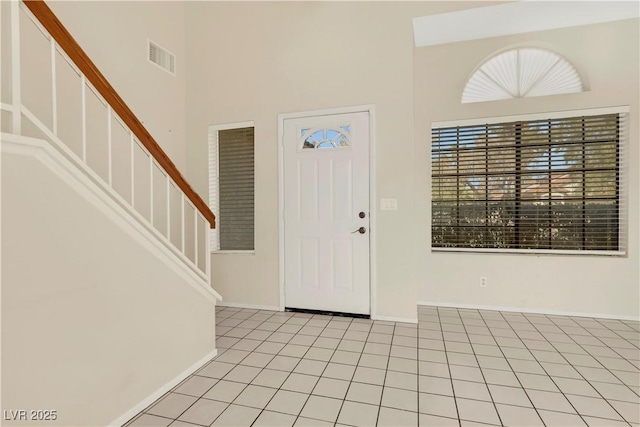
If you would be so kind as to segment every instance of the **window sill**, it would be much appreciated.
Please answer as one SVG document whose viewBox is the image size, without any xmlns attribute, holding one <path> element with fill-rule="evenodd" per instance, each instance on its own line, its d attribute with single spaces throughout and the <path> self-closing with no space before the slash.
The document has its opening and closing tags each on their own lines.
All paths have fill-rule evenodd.
<svg viewBox="0 0 640 427">
<path fill-rule="evenodd" d="M 247 255 L 255 255 L 255 250 L 214 250 L 216 251 L 211 251 L 211 254 L 228 254 Z"/>
<path fill-rule="evenodd" d="M 572 256 L 596 256 L 619 257 L 626 257 L 626 251 L 587 251 L 565 250 L 524 249 L 502 249 L 480 248 L 450 248 L 432 247 L 431 252 L 446 252 L 481 253 L 504 254 L 518 254 L 541 255 L 548 255 L 563 256 L 567 255 Z"/>
</svg>

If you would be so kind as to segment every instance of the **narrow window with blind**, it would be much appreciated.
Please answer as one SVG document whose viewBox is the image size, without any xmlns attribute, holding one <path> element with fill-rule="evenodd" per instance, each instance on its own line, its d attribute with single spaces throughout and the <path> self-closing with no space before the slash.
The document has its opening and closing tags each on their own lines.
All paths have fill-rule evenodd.
<svg viewBox="0 0 640 427">
<path fill-rule="evenodd" d="M 213 251 L 254 251 L 254 126 L 250 126 L 229 128 L 211 127 L 209 134 L 210 144 L 209 151 L 210 205 L 217 215 L 218 228 L 211 233 L 211 247 Z"/>
<path fill-rule="evenodd" d="M 437 250 L 465 250 L 484 249 L 512 251 L 555 252 L 617 254 L 623 251 L 621 227 L 622 186 L 621 173 L 621 141 L 623 114 L 616 113 L 457 126 L 432 127 L 431 157 L 432 165 L 432 249 Z"/>
</svg>

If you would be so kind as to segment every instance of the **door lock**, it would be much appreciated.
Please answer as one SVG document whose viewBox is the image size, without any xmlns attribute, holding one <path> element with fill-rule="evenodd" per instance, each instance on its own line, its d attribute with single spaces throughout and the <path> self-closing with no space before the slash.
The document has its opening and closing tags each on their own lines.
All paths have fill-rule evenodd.
<svg viewBox="0 0 640 427">
<path fill-rule="evenodd" d="M 359 217 L 360 218 L 365 218 L 366 215 L 365 212 L 361 211 L 361 213 L 360 211 L 358 215 Z"/>
<path fill-rule="evenodd" d="M 361 227 L 356 230 L 355 230 L 350 234 L 356 233 L 365 234 L 366 230 L 366 228 L 365 227 Z"/>
</svg>

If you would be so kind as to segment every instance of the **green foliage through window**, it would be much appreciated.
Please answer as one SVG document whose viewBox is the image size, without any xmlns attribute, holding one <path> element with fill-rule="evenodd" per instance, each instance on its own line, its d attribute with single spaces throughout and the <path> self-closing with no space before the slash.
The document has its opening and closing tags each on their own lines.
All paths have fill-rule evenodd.
<svg viewBox="0 0 640 427">
<path fill-rule="evenodd" d="M 619 251 L 620 206 L 620 114 L 601 115 L 441 128 L 432 129 L 431 155 L 432 167 L 432 248 L 446 248 L 544 249 L 612 251 Z"/>
</svg>

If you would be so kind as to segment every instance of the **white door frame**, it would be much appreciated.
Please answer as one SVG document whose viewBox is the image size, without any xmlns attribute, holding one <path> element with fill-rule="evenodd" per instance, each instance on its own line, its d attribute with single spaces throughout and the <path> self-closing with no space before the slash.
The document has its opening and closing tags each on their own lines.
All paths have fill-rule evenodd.
<svg viewBox="0 0 640 427">
<path fill-rule="evenodd" d="M 376 267 L 376 236 L 377 232 L 376 213 L 376 178 L 375 167 L 376 163 L 375 140 L 375 104 L 334 108 L 292 113 L 282 113 L 278 115 L 278 188 L 279 210 L 279 267 L 280 311 L 284 311 L 285 305 L 284 235 L 284 120 L 291 119 L 340 114 L 365 112 L 369 114 L 369 219 L 370 223 L 369 230 L 370 300 L 370 315 L 373 320 L 376 314 L 376 286 L 377 282 Z"/>
</svg>

